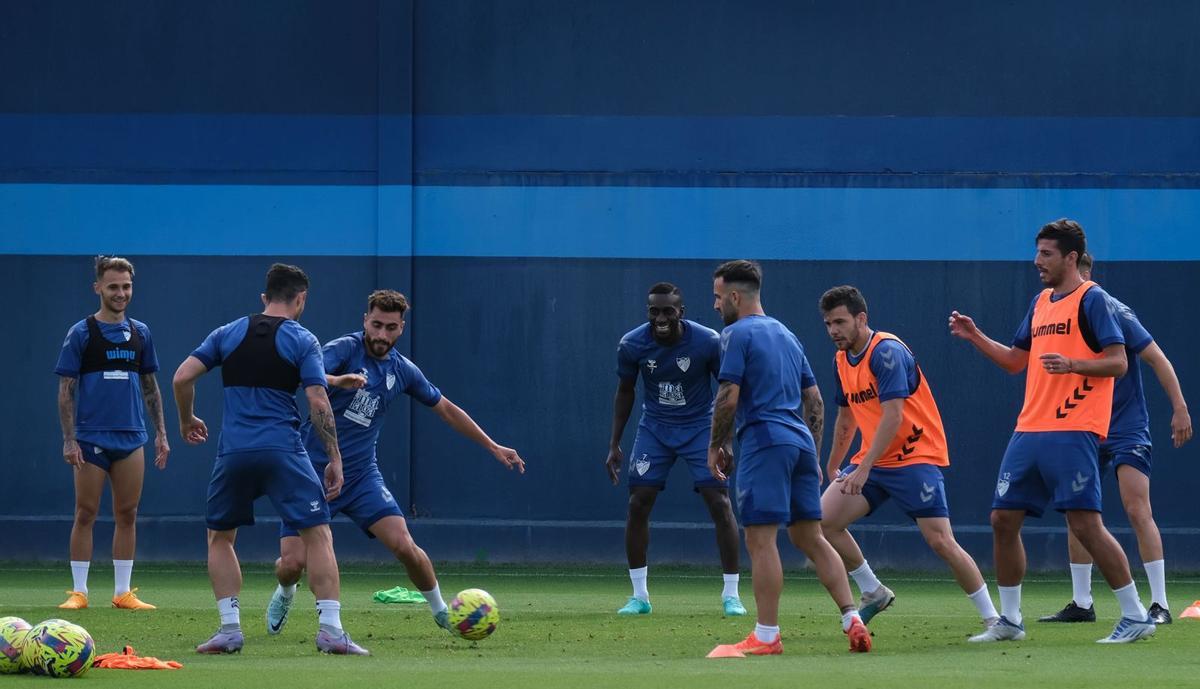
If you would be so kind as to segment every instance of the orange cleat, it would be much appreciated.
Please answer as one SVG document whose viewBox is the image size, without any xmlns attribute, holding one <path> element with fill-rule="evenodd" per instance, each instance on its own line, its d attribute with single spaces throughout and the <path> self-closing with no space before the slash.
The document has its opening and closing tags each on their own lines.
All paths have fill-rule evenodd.
<svg viewBox="0 0 1200 689">
<path fill-rule="evenodd" d="M 849 628 L 846 633 L 849 639 L 849 648 L 850 652 L 865 653 L 871 651 L 872 643 L 870 632 L 860 618 L 854 617 Z"/>
<path fill-rule="evenodd" d="M 733 645 L 735 649 L 746 655 L 778 655 L 783 653 L 783 647 L 781 642 L 781 638 L 777 636 L 775 640 L 770 643 L 760 642 L 753 631 L 742 641 Z"/>
<path fill-rule="evenodd" d="M 142 601 L 134 594 L 138 589 L 135 588 L 111 599 L 113 608 L 137 610 L 148 609 L 157 609 L 154 605 Z"/>
<path fill-rule="evenodd" d="M 68 599 L 57 607 L 61 609 L 84 609 L 88 607 L 88 598 L 86 593 L 75 591 L 66 591 L 69 595 Z"/>
</svg>

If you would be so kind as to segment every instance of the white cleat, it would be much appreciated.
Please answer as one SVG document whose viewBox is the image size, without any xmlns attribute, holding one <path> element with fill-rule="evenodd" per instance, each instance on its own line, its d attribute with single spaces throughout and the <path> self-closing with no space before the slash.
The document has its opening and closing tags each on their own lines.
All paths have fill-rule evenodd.
<svg viewBox="0 0 1200 689">
<path fill-rule="evenodd" d="M 1122 617 L 1117 623 L 1109 636 L 1098 640 L 1097 643 L 1107 644 L 1128 643 L 1152 636 L 1156 631 L 1156 626 L 1151 617 L 1141 621 L 1127 617 Z"/>
<path fill-rule="evenodd" d="M 969 642 L 976 643 L 1003 641 L 1019 641 L 1025 639 L 1025 631 L 1022 625 L 1013 623 L 1003 616 L 998 618 L 983 632 L 969 638 Z"/>
</svg>

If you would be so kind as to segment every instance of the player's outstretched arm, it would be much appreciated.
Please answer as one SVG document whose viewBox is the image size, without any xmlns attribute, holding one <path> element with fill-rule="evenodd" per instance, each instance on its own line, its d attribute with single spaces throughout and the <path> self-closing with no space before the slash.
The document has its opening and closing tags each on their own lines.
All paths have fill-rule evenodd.
<svg viewBox="0 0 1200 689">
<path fill-rule="evenodd" d="M 486 449 L 499 461 L 511 470 L 515 468 L 518 472 L 523 474 L 525 470 L 525 462 L 514 449 L 499 445 L 490 438 L 466 412 L 443 396 L 433 408 L 442 420 L 461 435 L 475 442 Z"/>
<path fill-rule="evenodd" d="M 732 442 L 736 410 L 740 394 L 740 386 L 728 381 L 721 381 L 713 407 L 712 426 L 707 460 L 710 473 L 719 480 L 727 480 L 728 474 L 733 469 L 733 456 L 727 449 Z"/>
<path fill-rule="evenodd" d="M 1029 352 L 1019 348 L 1004 345 L 986 336 L 977 326 L 971 317 L 953 310 L 949 318 L 949 328 L 952 335 L 971 342 L 979 351 L 1001 368 L 1011 374 L 1015 374 L 1024 370 L 1028 363 Z"/>
<path fill-rule="evenodd" d="M 140 375 L 140 382 L 145 405 L 156 431 L 155 443 L 156 453 L 154 464 L 160 470 L 164 469 L 170 452 L 170 448 L 165 427 L 165 420 L 161 392 L 154 373 Z"/>
<path fill-rule="evenodd" d="M 65 376 L 61 376 L 59 380 L 58 403 L 60 422 L 64 441 L 63 448 L 64 461 L 74 467 L 81 467 L 83 463 L 82 453 L 76 439 L 74 430 L 75 418 L 75 396 L 78 382 L 76 378 Z"/>
<path fill-rule="evenodd" d="M 857 421 L 848 407 L 839 406 L 836 418 L 831 449 L 827 465 L 827 474 L 829 481 L 833 481 L 837 478 L 839 470 L 852 443 L 858 429 Z"/>
<path fill-rule="evenodd" d="M 205 442 L 208 437 L 207 428 L 203 420 L 194 415 L 195 382 L 207 372 L 207 368 L 197 357 L 190 356 L 180 364 L 173 377 L 173 389 L 179 415 L 180 433 L 182 438 L 189 444 L 199 444 Z"/>
<path fill-rule="evenodd" d="M 1156 342 L 1152 342 L 1139 355 L 1151 366 L 1168 397 L 1172 405 L 1173 413 L 1171 421 L 1172 435 L 1174 446 L 1179 447 L 1192 438 L 1193 433 L 1192 424 L 1186 402 L 1183 396 L 1180 383 L 1172 364 L 1162 351 Z"/>
<path fill-rule="evenodd" d="M 613 404 L 613 417 L 609 449 L 605 463 L 608 475 L 614 486 L 620 483 L 619 475 L 623 460 L 623 455 L 620 446 L 620 442 L 629 418 L 631 414 L 635 399 L 635 379 L 620 378 Z"/>
</svg>

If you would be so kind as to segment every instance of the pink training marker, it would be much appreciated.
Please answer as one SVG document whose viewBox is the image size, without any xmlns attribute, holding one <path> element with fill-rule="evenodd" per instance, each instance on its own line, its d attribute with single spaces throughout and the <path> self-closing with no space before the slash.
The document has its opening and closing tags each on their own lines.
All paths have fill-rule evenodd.
<svg viewBox="0 0 1200 689">
<path fill-rule="evenodd" d="M 745 658 L 745 654 L 738 650 L 734 644 L 722 644 L 717 646 L 707 654 L 706 658 Z"/>
</svg>

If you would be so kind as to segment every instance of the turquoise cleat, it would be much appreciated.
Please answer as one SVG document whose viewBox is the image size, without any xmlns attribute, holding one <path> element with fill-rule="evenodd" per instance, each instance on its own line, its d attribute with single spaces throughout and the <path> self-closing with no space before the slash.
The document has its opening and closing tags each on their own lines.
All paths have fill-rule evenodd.
<svg viewBox="0 0 1200 689">
<path fill-rule="evenodd" d="M 652 607 L 650 603 L 636 597 L 630 597 L 627 603 L 617 611 L 617 615 L 645 615 L 652 613 Z"/>
<path fill-rule="evenodd" d="M 266 612 L 267 631 L 269 635 L 278 635 L 287 621 L 293 603 L 293 599 L 283 597 L 277 589 L 270 600 Z"/>
<path fill-rule="evenodd" d="M 732 596 L 723 597 L 723 608 L 725 616 L 745 616 L 747 611 L 741 602 L 739 598 Z"/>
</svg>

